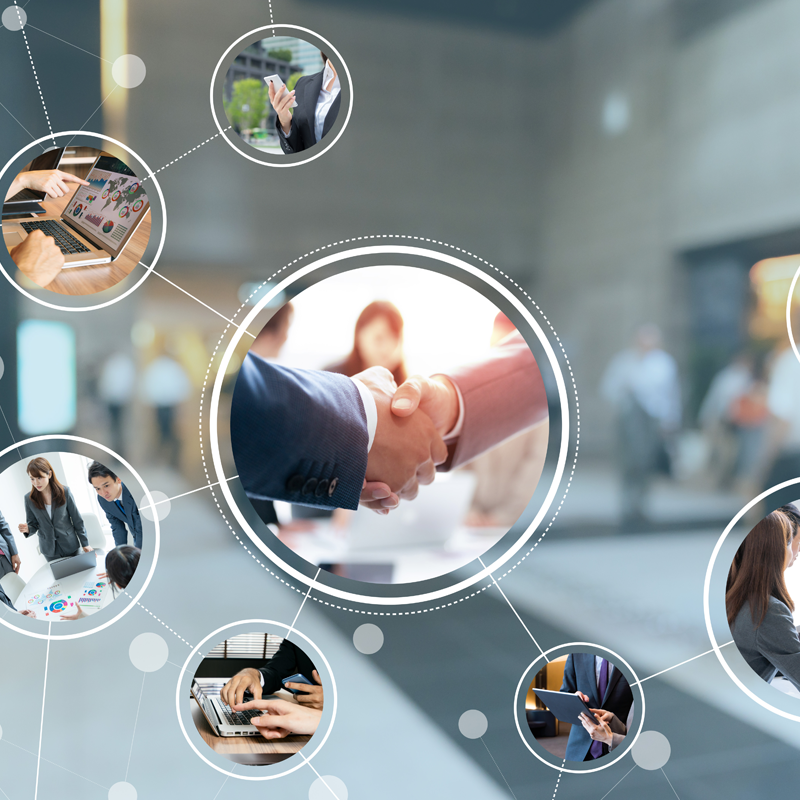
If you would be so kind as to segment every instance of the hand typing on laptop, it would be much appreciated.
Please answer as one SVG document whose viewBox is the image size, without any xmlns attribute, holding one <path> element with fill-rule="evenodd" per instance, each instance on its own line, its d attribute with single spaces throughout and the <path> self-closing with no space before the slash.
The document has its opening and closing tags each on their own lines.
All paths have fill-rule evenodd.
<svg viewBox="0 0 800 800">
<path fill-rule="evenodd" d="M 33 232 L 18 245 L 10 251 L 10 256 L 20 271 L 36 284 L 43 288 L 52 282 L 62 270 L 65 262 L 65 257 L 53 238 L 45 235 L 42 231 L 37 230 Z"/>
<path fill-rule="evenodd" d="M 321 709 L 311 708 L 280 699 L 272 700 L 255 700 L 233 707 L 233 711 L 246 711 L 252 709 L 259 709 L 265 712 L 263 716 L 251 717 L 250 723 L 258 728 L 262 736 L 266 739 L 281 739 L 293 734 L 308 735 L 313 735 L 316 731 L 322 716 Z"/>
</svg>

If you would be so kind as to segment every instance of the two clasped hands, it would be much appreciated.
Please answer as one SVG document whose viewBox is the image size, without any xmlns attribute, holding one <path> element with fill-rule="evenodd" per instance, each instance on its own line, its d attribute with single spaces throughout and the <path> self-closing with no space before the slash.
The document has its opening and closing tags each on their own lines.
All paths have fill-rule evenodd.
<svg viewBox="0 0 800 800">
<path fill-rule="evenodd" d="M 366 475 L 360 498 L 360 504 L 385 515 L 398 506 L 401 500 L 412 500 L 418 495 L 419 486 L 433 483 L 437 466 L 447 461 L 448 451 L 444 438 L 453 433 L 458 423 L 461 406 L 458 390 L 446 376 L 436 375 L 429 377 L 414 375 L 398 387 L 390 371 L 382 367 L 372 367 L 353 377 L 368 390 L 374 401 L 377 412 L 377 426 L 369 453 Z"/>
</svg>

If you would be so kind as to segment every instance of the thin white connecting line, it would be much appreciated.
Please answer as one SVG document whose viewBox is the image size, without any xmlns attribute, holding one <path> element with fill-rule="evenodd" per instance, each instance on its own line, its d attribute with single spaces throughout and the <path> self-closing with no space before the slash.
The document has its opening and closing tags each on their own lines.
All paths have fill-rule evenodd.
<svg viewBox="0 0 800 800">
<path fill-rule="evenodd" d="M 21 452 L 17 444 L 12 430 L 3 410 L 0 405 L 0 414 L 2 414 L 3 418 L 8 429 L 9 433 L 16 448 L 21 459 L 22 457 Z"/>
<path fill-rule="evenodd" d="M 516 796 L 511 788 L 511 787 L 500 768 L 482 737 L 479 737 L 486 750 L 504 781 L 510 792 L 514 800 L 517 800 Z"/>
<path fill-rule="evenodd" d="M 562 762 L 561 768 L 557 781 L 553 795 L 552 800 L 555 800 L 556 795 L 559 788 L 560 782 L 564 774 L 563 769 L 565 765 L 566 761 L 566 756 Z"/>
<path fill-rule="evenodd" d="M 676 791 L 668 777 L 664 771 L 662 766 L 661 771 L 662 773 L 670 786 L 670 787 L 678 800 L 680 800 L 680 799 Z"/>
<path fill-rule="evenodd" d="M 639 685 L 646 681 L 663 674 L 676 668 L 714 652 L 713 647 L 712 649 L 665 669 L 659 672 L 642 679 L 631 684 L 631 686 Z M 720 646 L 720 648 L 733 644 L 733 640 L 732 640 Z"/>
<path fill-rule="evenodd" d="M 25 30 L 25 25 L 23 25 L 19 6 L 15 0 L 14 4 L 17 11 L 17 15 L 21 26 L 21 30 L 32 68 L 37 87 L 43 107 L 50 134 L 55 146 L 57 139 L 55 139 L 40 84 Z"/>
<path fill-rule="evenodd" d="M 45 31 L 27 22 L 26 27 L 33 29 L 70 46 L 94 57 L 106 63 L 114 63 L 93 53 L 56 36 Z"/>
<path fill-rule="evenodd" d="M 300 756 L 302 757 L 305 762 L 313 771 L 322 782 L 328 789 L 336 800 L 339 800 L 339 798 L 331 787 L 320 774 L 313 766 L 309 760 L 303 755 L 302 751 L 299 751 Z"/>
<path fill-rule="evenodd" d="M 138 705 L 135 720 L 133 732 L 125 776 L 125 781 L 127 782 L 132 754 L 138 722 L 138 718 L 140 710 L 145 680 L 147 672 L 143 672 L 143 676 Z"/>
<path fill-rule="evenodd" d="M 237 328 L 242 327 L 235 323 L 230 319 L 216 310 L 187 291 L 153 269 L 152 273 L 177 289 L 227 322 Z M 245 330 L 245 334 L 246 334 L 255 340 L 255 335 Z M 147 269 L 150 268 L 142 262 L 138 263 Z"/>
<path fill-rule="evenodd" d="M 57 763 L 45 758 L 41 758 L 42 761 L 56 767 L 84 780 L 108 791 L 108 787 L 98 783 Z M 11 742 L 7 739 L 3 738 L 0 744 L 7 744 L 15 747 L 35 757 L 36 757 L 36 753 Z"/>
<path fill-rule="evenodd" d="M 321 571 L 321 567 L 319 567 L 314 577 L 306 592 L 302 602 L 287 633 L 285 638 L 288 638 L 293 631 L 298 618 L 315 583 Z"/>
<path fill-rule="evenodd" d="M 228 127 L 208 138 L 182 155 L 174 159 L 164 166 L 151 173 L 146 177 L 142 179 L 141 183 L 144 184 L 148 179 L 152 178 L 157 174 L 178 161 L 182 159 L 209 142 L 221 135 L 226 131 L 231 130 L 233 126 L 228 126 Z"/>
<path fill-rule="evenodd" d="M 516 610 L 491 573 L 488 573 L 492 581 L 515 615 L 520 623 L 526 631 L 547 662 L 549 663 L 549 660 L 545 654 L 545 653 Z M 486 570 L 486 566 L 479 556 L 478 560 Z"/>
<path fill-rule="evenodd" d="M 44 718 L 46 697 L 47 677 L 49 661 L 49 654 L 51 641 L 50 636 L 52 624 L 52 619 L 48 625 L 48 634 L 45 665 L 44 676 L 44 682 L 42 696 L 42 706 L 40 726 L 40 732 L 38 750 L 34 800 L 38 799 L 38 791 L 40 768 L 43 732 L 44 726 Z"/>
<path fill-rule="evenodd" d="M 116 83 L 111 90 L 101 102 L 100 104 L 92 113 L 78 130 L 81 132 L 89 122 L 100 109 L 109 98 L 114 91 L 119 87 Z M 72 142 L 77 134 L 75 134 L 66 145 L 69 146 Z"/>
<path fill-rule="evenodd" d="M 224 482 L 228 482 L 238 478 L 238 474 L 227 478 L 223 481 L 221 481 L 211 484 L 205 485 L 195 489 L 164 500 L 159 501 L 150 505 L 139 505 L 138 507 L 140 511 L 143 509 L 152 509 L 159 505 L 170 502 L 173 500 L 181 498 L 219 485 Z"/>
<path fill-rule="evenodd" d="M 28 130 L 13 114 L 6 106 L 0 103 L 0 107 L 2 107 L 22 128 L 29 135 L 32 140 L 35 140 L 35 137 Z M 45 149 L 43 145 L 39 144 L 40 149 L 44 150 Z"/>
<path fill-rule="evenodd" d="M 611 792 L 615 788 L 637 767 L 635 765 L 605 794 L 601 800 L 605 800 L 605 799 Z"/>
</svg>

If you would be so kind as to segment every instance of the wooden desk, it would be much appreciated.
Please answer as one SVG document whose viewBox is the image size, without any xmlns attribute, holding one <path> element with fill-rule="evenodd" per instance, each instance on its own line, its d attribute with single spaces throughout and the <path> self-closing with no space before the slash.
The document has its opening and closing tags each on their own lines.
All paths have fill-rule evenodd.
<svg viewBox="0 0 800 800">
<path fill-rule="evenodd" d="M 281 762 L 297 752 L 310 740 L 311 736 L 305 735 L 292 735 L 280 740 L 267 740 L 260 736 L 244 737 L 219 737 L 213 732 L 195 699 L 191 697 L 191 714 L 198 731 L 206 744 L 219 754 L 236 763 L 248 765 L 267 765 Z"/>
<path fill-rule="evenodd" d="M 150 238 L 151 218 L 149 209 L 147 214 L 140 224 L 123 252 L 116 261 L 104 264 L 64 269 L 46 288 L 51 291 L 64 295 L 90 295 L 113 287 L 134 270 L 144 253 Z M 47 214 L 58 217 L 71 200 L 74 192 L 60 198 L 41 202 Z M 28 216 L 19 220 L 24 221 L 34 219 Z"/>
</svg>

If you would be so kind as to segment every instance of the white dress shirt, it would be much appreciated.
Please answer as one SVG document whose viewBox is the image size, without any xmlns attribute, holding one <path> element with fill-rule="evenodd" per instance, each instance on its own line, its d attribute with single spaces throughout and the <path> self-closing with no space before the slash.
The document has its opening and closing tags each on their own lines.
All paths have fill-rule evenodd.
<svg viewBox="0 0 800 800">
<path fill-rule="evenodd" d="M 324 124 L 328 113 L 335 99 L 340 94 L 340 81 L 329 62 L 327 62 L 323 74 L 322 87 L 318 97 L 315 112 L 315 121 L 314 125 L 315 135 L 315 141 L 318 142 L 322 139 Z M 333 78 L 334 82 L 329 92 L 326 88 L 330 83 Z"/>
</svg>

